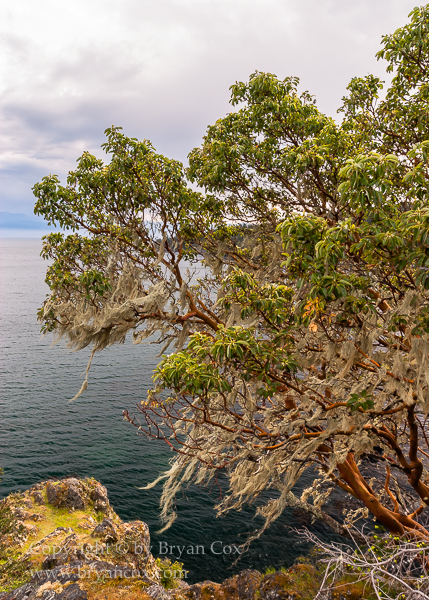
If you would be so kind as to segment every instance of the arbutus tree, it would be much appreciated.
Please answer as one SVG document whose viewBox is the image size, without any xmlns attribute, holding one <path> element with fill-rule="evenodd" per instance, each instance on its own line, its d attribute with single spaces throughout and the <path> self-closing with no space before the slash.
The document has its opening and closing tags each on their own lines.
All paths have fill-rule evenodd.
<svg viewBox="0 0 429 600">
<path fill-rule="evenodd" d="M 36 213 L 71 233 L 45 236 L 42 256 L 53 260 L 46 277 L 52 291 L 38 314 L 44 331 L 66 339 L 75 350 L 91 345 L 93 354 L 112 344 L 123 342 L 130 331 L 136 344 L 156 334 L 164 354 L 155 372 L 153 388 L 138 406 L 138 416 L 124 415 L 150 437 L 165 441 L 175 453 L 170 470 L 159 478 L 164 480 L 161 513 L 167 527 L 175 520 L 174 498 L 183 485 L 208 482 L 220 471 L 226 475 L 229 488 L 217 507 L 219 512 L 238 509 L 270 489 L 275 497 L 257 507 L 266 524 L 252 537 L 259 535 L 289 506 L 299 506 L 347 536 L 347 525 L 328 516 L 322 507 L 337 486 L 360 502 L 361 514 L 371 513 L 391 532 L 429 539 L 423 518 L 429 503 L 429 187 L 429 7 L 414 9 L 407 25 L 384 39 L 379 58 L 386 59 L 394 78 L 381 99 L 382 82 L 374 76 L 352 79 L 343 103 L 341 124 L 321 114 L 309 93 L 298 94 L 298 79 L 279 80 L 270 74 L 255 72 L 247 82 L 232 86 L 231 104 L 239 107 L 209 128 L 201 146 L 189 154 L 189 168 L 157 154 L 149 142 L 126 137 L 119 128 L 108 128 L 105 149 L 111 159 L 107 164 L 85 152 L 64 187 L 54 175 L 35 185 Z M 314 484 L 297 497 L 292 490 L 307 468 L 314 471 Z M 369 459 L 379 475 L 366 468 Z"/>
</svg>

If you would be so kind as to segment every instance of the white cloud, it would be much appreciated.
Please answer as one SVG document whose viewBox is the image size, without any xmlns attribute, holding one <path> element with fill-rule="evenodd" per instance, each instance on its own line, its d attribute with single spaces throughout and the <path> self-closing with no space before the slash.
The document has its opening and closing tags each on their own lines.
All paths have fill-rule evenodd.
<svg viewBox="0 0 429 600">
<path fill-rule="evenodd" d="M 237 80 L 246 79 L 254 70 L 269 71 L 279 76 L 298 75 L 304 88 L 316 94 L 320 108 L 334 116 L 350 77 L 373 72 L 383 75 L 384 67 L 374 59 L 381 37 L 405 23 L 415 0 L 192 0 L 78 0 L 61 2 L 21 0 L 17 3 L 3 3 L 0 9 L 0 108 L 3 125 L 0 159 L 3 183 L 0 210 L 31 213 L 32 207 L 31 185 L 47 173 L 55 172 L 63 177 L 85 149 L 99 153 L 105 127 L 121 124 L 128 135 L 150 138 L 159 151 L 183 160 L 191 148 L 199 143 L 207 125 L 228 112 L 229 86 Z"/>
</svg>

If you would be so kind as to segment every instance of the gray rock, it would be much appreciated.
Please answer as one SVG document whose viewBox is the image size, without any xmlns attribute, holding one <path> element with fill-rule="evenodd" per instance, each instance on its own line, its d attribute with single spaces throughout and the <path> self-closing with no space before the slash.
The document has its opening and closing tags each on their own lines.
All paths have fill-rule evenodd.
<svg viewBox="0 0 429 600">
<path fill-rule="evenodd" d="M 82 484 L 76 478 L 70 478 L 55 482 L 49 481 L 46 485 L 46 490 L 48 502 L 54 506 L 80 510 L 85 508 L 85 502 L 82 493 Z"/>
<path fill-rule="evenodd" d="M 241 600 L 253 600 L 259 587 L 262 575 L 259 571 L 247 569 L 241 572 L 237 577 L 237 591 L 238 595 Z"/>
<path fill-rule="evenodd" d="M 109 543 L 116 542 L 118 538 L 118 535 L 114 524 L 109 518 L 104 518 L 102 522 L 97 525 L 94 529 L 91 535 L 93 537 L 98 537 Z"/>
<path fill-rule="evenodd" d="M 29 520 L 34 521 L 40 521 L 45 520 L 45 517 L 43 515 L 36 513 L 32 513 L 28 518 Z"/>
<path fill-rule="evenodd" d="M 190 588 L 190 586 L 188 583 L 181 579 L 177 579 L 177 587 L 183 590 Z"/>
<path fill-rule="evenodd" d="M 73 584 L 66 587 L 64 591 L 59 594 L 55 596 L 55 600 L 87 600 L 88 596 L 86 591 L 80 588 L 79 584 Z"/>
<path fill-rule="evenodd" d="M 44 590 L 39 596 L 38 593 L 40 588 L 45 582 L 35 585 L 30 583 L 7 593 L 0 593 L 0 600 L 37 600 L 63 600 L 87 600 L 88 596 L 86 591 L 80 588 L 79 584 L 75 583 L 68 586 L 58 594 L 55 590 L 50 589 Z"/>
<path fill-rule="evenodd" d="M 92 491 L 90 495 L 91 500 L 94 502 L 94 509 L 104 513 L 108 511 L 109 507 L 109 502 L 106 488 L 99 483 Z"/>
<path fill-rule="evenodd" d="M 45 502 L 42 493 L 38 491 L 34 491 L 36 492 L 32 492 L 31 495 L 35 503 L 40 504 L 40 505 L 45 504 Z"/>
<path fill-rule="evenodd" d="M 29 511 L 27 511 L 20 507 L 18 507 L 13 510 L 14 514 L 14 516 L 18 519 L 26 519 L 30 518 L 31 514 Z"/>
<path fill-rule="evenodd" d="M 52 569 L 57 566 L 62 565 L 66 563 L 68 557 L 66 553 L 59 553 L 57 554 L 52 554 L 47 556 L 43 561 L 41 566 L 42 570 L 48 570 Z"/>
<path fill-rule="evenodd" d="M 71 480 L 67 480 L 68 484 L 67 490 L 66 490 L 64 503 L 68 507 L 76 509 L 81 509 L 85 508 L 85 503 L 80 492 L 79 487 L 79 482 L 76 480 Z M 73 485 L 71 482 L 73 481 Z"/>
<path fill-rule="evenodd" d="M 35 587 L 29 583 L 25 585 L 10 592 L 0 593 L 0 600 L 29 600 L 31 597 L 31 600 L 35 597 L 35 591 L 34 593 Z"/>
<path fill-rule="evenodd" d="M 50 582 L 52 583 L 56 581 L 60 582 L 62 584 L 72 582 L 76 582 L 79 580 L 79 576 L 78 572 L 74 572 L 62 566 L 55 567 L 57 568 L 46 570 L 41 570 L 35 573 L 31 579 L 31 583 L 39 587 L 45 583 Z M 70 564 L 69 567 L 73 568 L 74 564 Z"/>
<path fill-rule="evenodd" d="M 46 486 L 46 490 L 48 502 L 53 505 L 57 505 L 59 501 L 59 482 L 54 483 L 49 481 Z"/>
<path fill-rule="evenodd" d="M 171 595 L 160 585 L 156 585 L 156 584 L 149 587 L 144 591 L 154 600 L 171 600 Z"/>
</svg>

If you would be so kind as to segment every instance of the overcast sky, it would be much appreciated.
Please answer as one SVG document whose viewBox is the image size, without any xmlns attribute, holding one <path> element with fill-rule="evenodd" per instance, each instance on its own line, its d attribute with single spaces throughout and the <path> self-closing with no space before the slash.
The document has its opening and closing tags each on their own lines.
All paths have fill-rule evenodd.
<svg viewBox="0 0 429 600">
<path fill-rule="evenodd" d="M 4 0 L 0 5 L 0 109 L 2 133 L 0 139 L 0 211 L 33 213 L 32 185 L 48 173 L 57 173 L 62 179 L 85 149 L 100 155 L 105 128 L 111 125 L 122 126 L 126 135 L 150 139 L 160 153 L 185 161 L 189 151 L 200 142 L 207 126 L 229 112 L 229 86 L 238 80 L 246 80 L 254 70 L 271 72 L 282 78 L 291 75 L 300 77 L 302 87 L 317 96 L 319 108 L 334 117 L 351 77 L 374 73 L 384 77 L 386 64 L 375 60 L 382 36 L 403 25 L 417 0 L 72 0 Z"/>
</svg>

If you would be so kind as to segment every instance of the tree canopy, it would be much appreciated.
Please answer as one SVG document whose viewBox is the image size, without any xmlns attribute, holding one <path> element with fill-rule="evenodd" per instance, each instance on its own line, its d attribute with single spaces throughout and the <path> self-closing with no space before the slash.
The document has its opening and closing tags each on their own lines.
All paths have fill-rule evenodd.
<svg viewBox="0 0 429 600">
<path fill-rule="evenodd" d="M 167 527 L 175 520 L 174 499 L 183 484 L 207 482 L 220 471 L 226 475 L 229 488 L 217 507 L 220 512 L 238 508 L 270 489 L 274 496 L 256 509 L 265 519 L 264 530 L 288 506 L 300 506 L 344 534 L 346 527 L 323 512 L 323 504 L 336 486 L 360 501 L 361 514 L 371 513 L 392 533 L 429 537 L 422 518 L 429 504 L 429 33 L 428 4 L 411 12 L 408 24 L 383 38 L 378 58 L 384 59 L 393 78 L 388 86 L 372 75 L 350 81 L 337 122 L 321 113 L 309 92 L 299 93 L 299 80 L 258 72 L 231 87 L 232 112 L 209 127 L 201 145 L 190 153 L 188 167 L 158 154 L 149 141 L 126 137 L 119 127 L 106 129 L 108 163 L 85 152 L 63 186 L 54 174 L 34 186 L 35 212 L 70 233 L 53 233 L 44 238 L 43 256 L 53 261 L 46 274 L 51 292 L 39 313 L 43 331 L 66 338 L 72 348 L 92 347 L 92 353 L 124 340 L 129 332 L 137 345 L 155 334 L 163 349 L 154 377 L 154 387 L 138 406 L 137 416 L 124 415 L 149 436 L 165 441 L 175 452 L 169 472 L 163 474 L 162 515 Z M 308 468 L 314 472 L 314 484 L 298 497 L 292 489 Z"/>
</svg>

